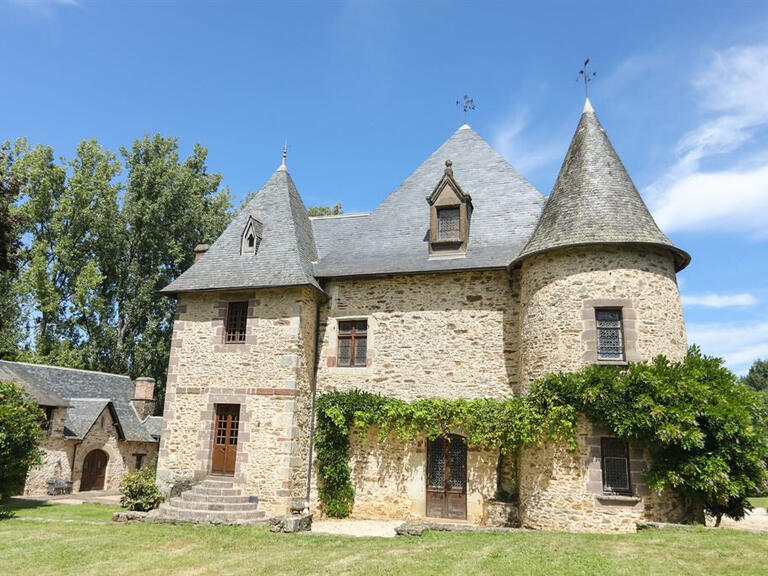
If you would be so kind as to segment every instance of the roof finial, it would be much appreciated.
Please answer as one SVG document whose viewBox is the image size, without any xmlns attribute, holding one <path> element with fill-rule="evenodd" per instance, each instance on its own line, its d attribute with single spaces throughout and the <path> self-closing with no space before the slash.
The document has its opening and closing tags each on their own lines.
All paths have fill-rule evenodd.
<svg viewBox="0 0 768 576">
<path fill-rule="evenodd" d="M 585 104 L 583 112 L 594 112 L 590 101 L 588 92 L 589 84 L 594 78 L 596 76 L 596 72 L 588 72 L 588 65 L 591 58 L 587 58 L 584 62 L 582 69 L 579 71 L 576 80 L 578 82 L 583 79 L 585 91 Z"/>
<path fill-rule="evenodd" d="M 449 176 L 453 176 L 452 161 L 448 158 L 445 162 L 445 169 L 444 173 Z"/>
<path fill-rule="evenodd" d="M 285 171 L 287 170 L 286 159 L 287 161 L 287 138 L 284 142 L 284 144 L 282 154 L 282 161 L 280 166 L 278 170 Z"/>
</svg>

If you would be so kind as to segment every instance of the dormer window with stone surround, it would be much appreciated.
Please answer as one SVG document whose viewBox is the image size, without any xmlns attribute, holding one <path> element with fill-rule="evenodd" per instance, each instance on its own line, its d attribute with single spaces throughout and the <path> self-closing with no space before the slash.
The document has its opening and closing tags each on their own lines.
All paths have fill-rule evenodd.
<svg viewBox="0 0 768 576">
<path fill-rule="evenodd" d="M 469 227 L 472 209 L 470 196 L 463 191 L 453 175 L 452 162 L 447 159 L 443 177 L 427 200 L 430 207 L 430 218 L 429 249 L 430 255 L 460 255 L 466 252 L 469 236 Z"/>
<path fill-rule="evenodd" d="M 243 232 L 241 240 L 241 254 L 256 254 L 262 239 L 263 227 L 262 223 L 255 219 L 250 217 Z"/>
</svg>

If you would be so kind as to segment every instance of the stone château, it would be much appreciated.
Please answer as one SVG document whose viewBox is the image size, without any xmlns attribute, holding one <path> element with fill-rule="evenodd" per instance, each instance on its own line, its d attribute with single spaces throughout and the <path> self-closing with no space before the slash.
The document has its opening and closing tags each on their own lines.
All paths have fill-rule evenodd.
<svg viewBox="0 0 768 576">
<path fill-rule="evenodd" d="M 307 499 L 310 509 L 321 512 L 312 460 L 313 404 L 317 396 L 332 390 L 360 389 L 403 399 L 501 397 L 524 394 L 532 381 L 547 372 L 572 370 L 591 363 L 624 364 L 661 355 L 682 360 L 687 344 L 676 275 L 691 259 L 659 230 L 587 100 L 554 188 L 547 199 L 467 125 L 462 126 L 370 213 L 310 218 L 284 162 L 211 246 L 199 246 L 194 264 L 163 291 L 177 298 L 157 479 L 165 491 L 174 494 L 192 484 L 223 475 L 269 515 L 284 514 L 296 499 Z M 581 420 L 577 452 L 557 442 L 523 452 L 515 462 L 499 462 L 499 455 L 465 443 L 458 429 L 450 438 L 379 441 L 377 436 L 354 439 L 351 457 L 355 516 L 379 518 L 433 517 L 482 524 L 517 524 L 534 528 L 598 531 L 628 531 L 642 520 L 683 521 L 694 513 L 673 492 L 651 493 L 644 482 L 647 454 L 592 423 Z M 185 519 L 195 511 L 178 499 L 164 505 L 166 513 Z"/>
</svg>

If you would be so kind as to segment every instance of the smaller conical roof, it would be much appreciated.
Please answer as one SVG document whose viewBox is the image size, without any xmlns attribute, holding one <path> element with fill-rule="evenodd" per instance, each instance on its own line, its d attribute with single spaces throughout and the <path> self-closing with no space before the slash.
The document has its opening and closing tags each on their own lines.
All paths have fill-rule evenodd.
<svg viewBox="0 0 768 576">
<path fill-rule="evenodd" d="M 514 264 L 519 264 L 525 257 L 563 247 L 596 244 L 641 244 L 659 246 L 669 250 L 674 254 L 676 270 L 682 270 L 690 261 L 690 255 L 675 246 L 660 230 L 642 199 L 587 99 L 581 118 L 552 191 L 545 206 L 535 231 Z"/>
<path fill-rule="evenodd" d="M 173 282 L 160 291 L 164 293 L 175 293 L 191 291 L 302 285 L 311 285 L 320 288 L 312 272 L 312 262 L 318 258 L 312 229 L 306 208 L 286 167 L 283 163 L 272 175 L 261 190 L 250 200 L 203 256 Z M 241 253 L 242 236 L 251 218 L 262 224 L 263 237 L 256 253 Z"/>
</svg>

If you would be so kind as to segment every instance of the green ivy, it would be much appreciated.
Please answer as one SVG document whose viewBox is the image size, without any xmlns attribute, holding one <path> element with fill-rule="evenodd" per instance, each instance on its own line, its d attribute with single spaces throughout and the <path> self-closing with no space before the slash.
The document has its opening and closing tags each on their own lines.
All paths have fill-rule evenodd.
<svg viewBox="0 0 768 576">
<path fill-rule="evenodd" d="M 684 361 L 674 363 L 661 356 L 646 364 L 633 364 L 627 367 L 590 366 L 572 373 L 550 374 L 532 384 L 530 394 L 520 397 L 471 399 L 426 399 L 410 402 L 357 390 L 328 392 L 317 399 L 317 432 L 315 442 L 318 464 L 319 496 L 328 517 L 348 517 L 355 500 L 349 460 L 350 431 L 377 428 L 382 439 L 393 433 L 405 441 L 424 436 L 433 439 L 459 429 L 471 445 L 513 456 L 524 448 L 554 439 L 565 439 L 575 450 L 577 417 L 581 412 L 594 422 L 606 424 L 616 435 L 648 449 L 653 460 L 646 476 L 652 489 L 672 488 L 702 504 L 710 514 L 741 518 L 751 507 L 746 497 L 766 489 L 768 453 L 768 417 L 764 404 L 723 366 L 722 360 L 704 356 L 693 346 Z"/>
</svg>

